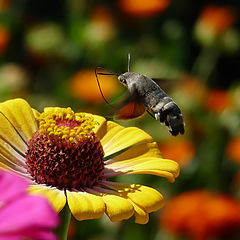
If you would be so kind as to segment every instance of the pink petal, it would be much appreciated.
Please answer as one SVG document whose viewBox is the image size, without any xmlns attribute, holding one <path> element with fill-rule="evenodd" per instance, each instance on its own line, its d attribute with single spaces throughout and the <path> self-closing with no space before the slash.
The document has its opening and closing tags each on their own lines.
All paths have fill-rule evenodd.
<svg viewBox="0 0 240 240">
<path fill-rule="evenodd" d="M 29 238 L 36 240 L 56 240 L 58 239 L 57 236 L 48 229 L 44 229 L 40 230 L 41 229 L 36 229 L 32 228 L 32 229 L 25 231 L 27 232 L 22 232 L 21 236 L 22 236 L 21 240 L 24 239 L 25 239 L 26 235 Z M 9 240 L 8 237 L 7 240 Z"/>
<path fill-rule="evenodd" d="M 48 230 L 57 226 L 59 222 L 59 218 L 45 198 L 38 196 L 27 195 L 14 201 L 12 201 L 0 210 L 0 236 L 8 234 L 11 236 L 13 236 L 24 232 L 26 237 L 30 236 L 31 237 L 37 238 L 37 232 L 41 232 L 44 233 L 44 230 Z"/>
<path fill-rule="evenodd" d="M 27 190 L 28 185 L 27 181 L 17 175 L 10 172 L 4 171 L 0 171 L 0 188 L 1 192 L 0 197 L 0 202 L 4 202 L 3 203 L 12 199 L 16 197 L 21 194 L 25 194 L 26 188 Z"/>
<path fill-rule="evenodd" d="M 5 239 L 10 240 L 22 240 L 22 237 L 18 236 L 12 236 L 6 235 L 4 236 L 3 234 L 1 237 L 0 235 L 0 240 L 7 240 Z"/>
<path fill-rule="evenodd" d="M 18 234 L 14 236 L 10 236 L 9 234 L 0 236 L 0 240 L 21 240 L 25 239 L 25 235 L 26 236 L 29 238 L 36 240 L 56 240 L 58 239 L 56 235 L 50 232 L 48 232 L 44 230 L 43 231 L 35 230 L 37 229 L 32 229 L 33 234 L 26 234 L 24 233 Z M 46 232 L 42 232 L 44 231 L 45 231 Z"/>
</svg>

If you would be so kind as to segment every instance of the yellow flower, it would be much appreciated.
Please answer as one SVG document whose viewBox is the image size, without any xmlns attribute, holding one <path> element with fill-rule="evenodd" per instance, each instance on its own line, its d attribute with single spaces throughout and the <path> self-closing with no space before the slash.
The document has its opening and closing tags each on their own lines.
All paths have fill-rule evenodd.
<svg viewBox="0 0 240 240">
<path fill-rule="evenodd" d="M 0 167 L 15 172 L 29 180 L 30 184 L 29 192 L 46 196 L 57 211 L 61 211 L 67 202 L 72 214 L 77 220 L 94 219 L 101 217 L 105 212 L 112 222 L 130 218 L 134 214 L 136 223 L 144 224 L 148 222 L 149 213 L 160 209 L 164 203 L 163 197 L 157 190 L 138 184 L 132 184 L 113 182 L 109 178 L 116 176 L 130 174 L 150 174 L 162 176 L 173 182 L 179 173 L 179 167 L 176 162 L 162 158 L 157 144 L 147 133 L 135 127 L 125 128 L 100 116 L 84 113 L 75 113 L 69 108 L 60 108 L 56 107 L 46 108 L 41 114 L 30 107 L 24 99 L 15 99 L 0 103 Z"/>
</svg>

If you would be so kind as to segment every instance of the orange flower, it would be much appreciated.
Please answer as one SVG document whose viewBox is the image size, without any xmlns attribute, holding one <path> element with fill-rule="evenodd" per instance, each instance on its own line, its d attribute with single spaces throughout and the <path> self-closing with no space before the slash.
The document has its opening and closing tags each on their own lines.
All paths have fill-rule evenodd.
<svg viewBox="0 0 240 240">
<path fill-rule="evenodd" d="M 235 14 L 234 10 L 232 8 L 224 6 L 225 7 L 222 7 L 214 5 L 209 5 L 204 8 L 200 17 L 200 22 L 202 22 L 207 27 L 217 34 L 220 34 L 226 31 L 234 22 L 236 17 Z"/>
<path fill-rule="evenodd" d="M 185 75 L 183 76 L 182 76 L 180 84 L 181 91 L 184 91 L 184 94 L 190 95 L 195 97 L 198 101 L 202 101 L 205 97 L 206 95 L 207 89 L 203 82 L 199 79 L 193 76 L 189 75 Z"/>
<path fill-rule="evenodd" d="M 237 231 L 240 226 L 240 206 L 239 202 L 228 196 L 211 193 L 203 190 L 194 191 L 183 193 L 177 196 L 170 200 L 165 209 L 162 216 L 161 220 L 161 224 L 168 230 L 176 234 L 187 235 L 191 237 L 191 239 L 203 240 L 208 239 L 214 237 L 221 237 L 227 235 L 229 240 L 231 238 L 230 235 Z"/>
<path fill-rule="evenodd" d="M 93 69 L 87 69 L 85 70 L 81 70 L 74 75 L 70 80 L 69 85 L 70 83 L 70 90 L 73 96 L 79 99 L 84 100 L 91 103 L 102 103 L 104 100 L 102 96 L 101 95 L 100 90 L 98 86 L 94 71 Z M 112 76 L 100 76 L 99 79 L 101 86 L 101 88 L 105 98 L 109 98 L 113 96 L 116 92 L 118 88 L 119 84 L 117 80 Z"/>
<path fill-rule="evenodd" d="M 230 35 L 233 35 L 228 30 L 235 21 L 236 17 L 235 10 L 230 7 L 225 6 L 209 5 L 204 8 L 195 26 L 194 31 L 195 36 L 197 41 L 201 44 L 206 47 L 216 47 L 216 45 L 221 47 L 221 51 L 223 49 L 230 51 L 232 46 L 230 47 L 224 42 L 230 40 Z M 231 36 L 231 39 L 236 37 Z"/>
<path fill-rule="evenodd" d="M 179 82 L 175 88 L 174 97 L 177 102 L 182 106 L 183 106 L 185 110 L 190 111 L 193 109 L 196 109 L 196 104 L 198 106 L 197 107 L 202 106 L 203 102 L 206 97 L 207 92 L 207 88 L 205 84 L 199 79 L 190 75 L 182 75 Z"/>
<path fill-rule="evenodd" d="M 10 0 L 0 0 L 0 12 L 3 12 L 8 9 L 10 4 Z"/>
<path fill-rule="evenodd" d="M 162 154 L 164 158 L 175 160 L 177 162 L 182 166 L 186 165 L 191 162 L 195 154 L 195 147 L 193 143 L 189 140 L 185 139 L 172 139 L 165 142 L 159 144 L 159 147 Z"/>
<path fill-rule="evenodd" d="M 103 7 L 97 7 L 93 12 L 91 16 L 91 18 L 85 30 L 84 34 L 86 43 L 95 43 L 95 44 L 103 42 L 110 41 L 115 37 L 116 33 L 116 29 L 113 17 L 111 13 L 107 8 Z"/>
<path fill-rule="evenodd" d="M 8 30 L 4 27 L 5 26 L 0 25 L 0 54 L 2 54 L 6 48 L 9 42 L 10 37 L 9 34 Z"/>
<path fill-rule="evenodd" d="M 127 14 L 136 17 L 146 17 L 158 14 L 165 10 L 169 5 L 170 4 L 170 0 L 146 0 L 148 1 L 142 0 L 120 0 L 118 1 L 120 9 Z"/>
<path fill-rule="evenodd" d="M 216 113 L 220 113 L 230 106 L 232 105 L 231 100 L 229 95 L 227 91 L 221 90 L 213 90 L 209 92 L 208 96 L 206 96 L 206 100 L 205 105 L 208 110 Z"/>
<path fill-rule="evenodd" d="M 238 186 L 240 186 L 240 172 L 239 170 L 236 174 L 236 175 L 234 179 L 234 183 Z"/>
<path fill-rule="evenodd" d="M 109 22 L 111 23 L 113 19 L 112 20 L 112 16 L 110 12 L 107 8 L 101 6 L 99 7 L 98 7 L 94 10 L 92 14 L 91 19 L 96 21 Z"/>
<path fill-rule="evenodd" d="M 238 136 L 234 138 L 230 140 L 231 141 L 227 144 L 226 151 L 226 152 L 230 159 L 232 159 L 234 162 L 239 163 L 240 163 L 240 136 Z"/>
</svg>

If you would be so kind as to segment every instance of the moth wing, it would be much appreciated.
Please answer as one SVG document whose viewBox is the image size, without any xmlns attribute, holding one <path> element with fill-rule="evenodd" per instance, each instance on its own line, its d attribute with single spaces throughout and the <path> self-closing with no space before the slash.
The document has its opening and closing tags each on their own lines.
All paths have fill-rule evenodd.
<svg viewBox="0 0 240 240">
<path fill-rule="evenodd" d="M 160 88 L 166 92 L 168 92 L 172 90 L 176 85 L 176 83 L 177 85 L 179 81 L 178 79 L 174 79 L 160 78 L 152 78 L 152 80 L 160 86 Z"/>
<path fill-rule="evenodd" d="M 145 109 L 146 109 L 144 104 L 143 103 L 139 103 L 132 101 L 134 102 L 130 102 L 124 106 L 120 109 L 117 115 L 117 118 L 120 120 L 126 120 L 135 118 L 139 117 L 145 113 Z"/>
<path fill-rule="evenodd" d="M 126 120 L 135 118 L 139 117 L 145 113 L 146 108 L 144 104 L 139 97 L 135 91 L 133 94 L 127 96 L 124 101 L 120 104 L 116 115 L 117 119 L 122 120 Z"/>
</svg>

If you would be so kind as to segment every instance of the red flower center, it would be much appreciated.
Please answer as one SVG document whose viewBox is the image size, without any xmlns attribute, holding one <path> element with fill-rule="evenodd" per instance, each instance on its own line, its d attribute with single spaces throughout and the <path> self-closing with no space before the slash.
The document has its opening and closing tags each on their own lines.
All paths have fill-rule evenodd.
<svg viewBox="0 0 240 240">
<path fill-rule="evenodd" d="M 59 189 L 80 190 L 85 187 L 91 187 L 97 184 L 103 177 L 104 161 L 104 152 L 99 139 L 92 130 L 96 124 L 92 118 L 83 114 L 75 114 L 69 109 L 57 109 L 53 114 L 52 109 L 46 109 L 46 112 L 41 114 L 39 118 L 40 128 L 33 136 L 30 141 L 26 155 L 27 163 L 27 169 L 33 178 L 37 183 L 55 187 Z"/>
</svg>

